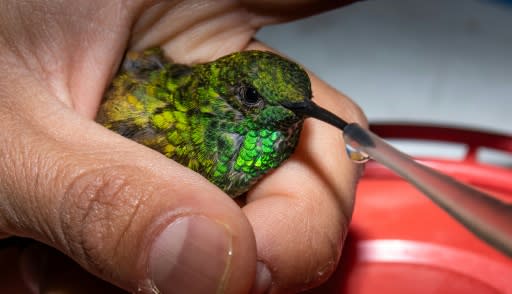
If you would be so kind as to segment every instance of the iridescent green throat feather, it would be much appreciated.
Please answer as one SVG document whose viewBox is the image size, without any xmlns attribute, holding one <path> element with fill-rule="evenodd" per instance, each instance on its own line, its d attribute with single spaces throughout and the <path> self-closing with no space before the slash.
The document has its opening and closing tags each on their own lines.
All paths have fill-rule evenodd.
<svg viewBox="0 0 512 294">
<path fill-rule="evenodd" d="M 152 49 L 139 53 L 128 53 L 122 67 L 105 96 L 96 120 L 109 129 L 158 151 L 201 174 L 232 197 L 236 197 L 249 189 L 260 177 L 286 160 L 294 150 L 298 140 L 304 117 L 296 114 L 286 106 L 308 102 L 311 98 L 310 81 L 305 71 L 295 63 L 269 52 L 255 51 L 246 51 L 231 54 L 209 63 L 190 65 L 177 64 L 165 59 L 160 49 Z"/>
</svg>

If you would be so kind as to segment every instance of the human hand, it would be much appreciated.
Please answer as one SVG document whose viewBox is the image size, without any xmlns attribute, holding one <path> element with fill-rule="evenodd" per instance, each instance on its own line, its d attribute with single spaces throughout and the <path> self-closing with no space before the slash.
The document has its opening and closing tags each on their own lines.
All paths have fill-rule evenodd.
<svg viewBox="0 0 512 294">
<path fill-rule="evenodd" d="M 96 276 L 126 290 L 152 292 L 156 286 L 162 293 L 224 291 L 229 293 L 260 292 L 270 287 L 272 292 L 293 292 L 313 286 L 325 280 L 336 267 L 351 213 L 358 170 L 344 154 L 344 144 L 340 131 L 330 126 L 310 119 L 306 121 L 298 148 L 290 160 L 260 181 L 240 206 L 202 177 L 155 152 L 111 132 L 93 122 L 103 92 L 114 73 L 126 48 L 139 50 L 159 44 L 173 60 L 183 63 L 208 61 L 234 51 L 249 49 L 270 49 L 253 39 L 256 29 L 267 24 L 289 20 L 345 4 L 349 1 L 184 1 L 7 1 L 0 2 L 0 106 L 0 232 L 5 235 L 28 237 L 57 248 Z M 351 101 L 312 75 L 314 101 L 349 121 L 365 122 L 363 115 Z M 52 273 L 61 272 L 62 263 L 54 264 L 49 253 L 42 276 L 31 283 L 48 291 Z M 88 292 L 81 274 L 76 274 L 72 290 L 69 281 L 55 280 L 54 288 Z"/>
</svg>

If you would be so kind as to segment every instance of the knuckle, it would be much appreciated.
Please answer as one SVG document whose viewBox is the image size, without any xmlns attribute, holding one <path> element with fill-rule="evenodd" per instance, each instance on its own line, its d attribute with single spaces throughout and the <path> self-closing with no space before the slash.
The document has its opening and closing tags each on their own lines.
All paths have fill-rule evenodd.
<svg viewBox="0 0 512 294">
<path fill-rule="evenodd" d="M 65 190 L 63 205 L 60 216 L 60 224 L 66 240 L 65 246 L 73 256 L 86 265 L 100 271 L 114 264 L 119 255 L 123 255 L 121 243 L 135 234 L 137 219 L 141 214 L 141 207 L 151 192 L 149 184 L 144 186 L 144 190 L 139 189 L 140 185 L 134 184 L 139 182 L 132 167 L 122 166 L 115 167 L 104 167 L 84 172 L 72 179 Z"/>
</svg>

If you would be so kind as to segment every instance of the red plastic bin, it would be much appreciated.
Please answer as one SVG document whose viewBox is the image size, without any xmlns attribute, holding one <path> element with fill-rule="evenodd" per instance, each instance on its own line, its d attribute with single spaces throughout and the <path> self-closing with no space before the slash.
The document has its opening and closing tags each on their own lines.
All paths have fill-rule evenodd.
<svg viewBox="0 0 512 294">
<path fill-rule="evenodd" d="M 341 260 L 340 266 L 328 282 L 311 293 L 355 293 L 359 294 L 380 293 L 423 293 L 512 293 L 512 259 L 501 254 L 474 236 L 409 184 L 376 162 L 369 162 L 358 187 L 355 210 L 348 237 Z M 512 136 L 462 129 L 423 125 L 385 124 L 371 126 L 374 132 L 385 138 L 401 139 L 430 140 L 463 144 L 467 146 L 467 151 L 461 160 L 444 160 L 433 158 L 417 158 L 422 162 L 462 181 L 480 188 L 505 201 L 512 202 L 512 169 L 483 163 L 477 160 L 477 152 L 483 147 L 512 153 Z"/>
</svg>

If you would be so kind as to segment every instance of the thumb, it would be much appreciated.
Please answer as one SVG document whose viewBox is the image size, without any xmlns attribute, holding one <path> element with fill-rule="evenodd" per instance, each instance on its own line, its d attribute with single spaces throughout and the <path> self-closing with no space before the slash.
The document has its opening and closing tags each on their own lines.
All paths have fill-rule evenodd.
<svg viewBox="0 0 512 294">
<path fill-rule="evenodd" d="M 202 177 L 155 152 L 121 137 L 86 119 L 82 118 L 55 100 L 42 98 L 41 92 L 25 97 L 19 97 L 8 107 L 0 107 L 0 116 L 5 123 L 0 134 L 0 233 L 33 238 L 58 249 L 73 259 L 90 272 L 124 289 L 135 292 L 192 293 L 208 293 L 212 292 L 241 293 L 249 291 L 255 277 L 256 265 L 256 248 L 251 226 L 237 205 L 231 199 Z"/>
</svg>

